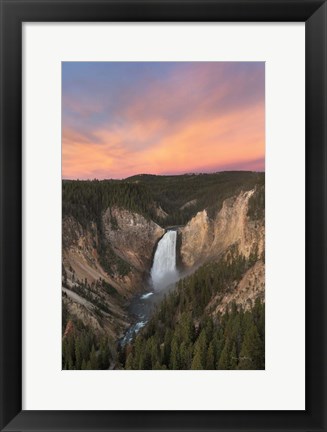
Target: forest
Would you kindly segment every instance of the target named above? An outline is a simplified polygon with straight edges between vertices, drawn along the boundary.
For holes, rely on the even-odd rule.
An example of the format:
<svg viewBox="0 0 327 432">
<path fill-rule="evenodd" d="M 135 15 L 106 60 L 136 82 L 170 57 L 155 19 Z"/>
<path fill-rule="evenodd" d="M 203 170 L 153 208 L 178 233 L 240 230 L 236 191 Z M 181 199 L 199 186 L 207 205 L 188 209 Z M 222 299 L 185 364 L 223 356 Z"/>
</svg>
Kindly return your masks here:
<svg viewBox="0 0 327 432">
<path fill-rule="evenodd" d="M 62 330 L 63 334 L 62 347 L 62 368 L 65 370 L 83 370 L 108 369 L 110 365 L 110 360 L 111 356 L 110 347 L 112 343 L 108 338 L 95 335 L 92 331 L 85 326 L 81 320 L 75 319 L 71 320 L 71 331 L 67 331 L 68 313 L 67 308 L 64 302 L 62 302 Z"/>
<path fill-rule="evenodd" d="M 148 324 L 136 337 L 133 343 L 123 347 L 120 356 L 121 365 L 127 369 L 265 369 L 265 312 L 264 303 L 259 298 L 247 311 L 233 303 L 224 315 L 219 314 L 215 315 L 210 309 L 210 301 L 214 296 L 226 294 L 234 285 L 235 281 L 239 281 L 246 270 L 252 266 L 258 257 L 253 255 L 247 260 L 232 250 L 228 253 L 228 258 L 217 263 L 209 263 L 203 266 L 190 276 L 180 280 L 175 290 L 166 296 Z"/>
<path fill-rule="evenodd" d="M 112 284 L 100 278 L 92 283 L 85 278 L 78 280 L 72 267 L 63 265 L 62 354 L 62 369 L 181 369 L 265 369 L 265 307 L 263 294 L 241 306 L 232 301 L 223 313 L 217 312 L 215 308 L 225 296 L 233 291 L 246 272 L 260 260 L 264 261 L 264 252 L 259 258 L 256 245 L 251 246 L 252 251 L 247 258 L 239 252 L 237 244 L 233 244 L 219 256 L 206 262 L 198 268 L 192 269 L 193 273 L 184 276 L 156 307 L 145 327 L 136 334 L 131 342 L 124 344 L 105 335 L 103 323 L 106 316 L 115 321 L 115 314 L 111 304 L 113 300 L 126 308 L 123 298 Z M 122 180 L 62 181 L 62 206 L 63 218 L 71 216 L 87 230 L 93 221 L 97 226 L 98 242 L 94 244 L 94 254 L 105 273 L 115 281 L 121 280 L 134 269 L 112 249 L 112 245 L 105 239 L 102 217 L 103 211 L 116 206 L 143 215 L 146 219 L 155 221 L 163 228 L 178 225 L 184 225 L 200 210 L 206 209 L 209 217 L 213 217 L 221 207 L 224 199 L 237 196 L 240 192 L 255 189 L 248 201 L 247 216 L 255 231 L 265 220 L 265 173 L 247 172 L 224 172 L 211 174 L 188 174 L 177 176 L 138 175 Z M 102 331 L 94 331 L 79 317 L 72 313 L 71 297 L 67 297 L 67 293 L 76 295 L 93 305 L 93 316 Z M 115 220 L 112 216 L 111 229 L 116 230 Z"/>
<path fill-rule="evenodd" d="M 257 370 L 265 368 L 265 305 L 259 298 L 247 311 L 233 303 L 224 314 L 213 315 L 208 306 L 213 296 L 226 293 L 231 287 L 232 282 L 240 279 L 242 275 L 252 264 L 256 257 L 247 260 L 237 255 L 231 264 L 224 262 L 207 264 L 190 276 L 179 281 L 175 290 L 166 296 L 155 312 L 149 323 L 134 339 L 132 343 L 124 346 L 117 344 L 118 356 L 108 348 L 113 344 L 107 338 L 94 335 L 80 320 L 73 320 L 73 331 L 64 336 L 62 352 L 63 369 L 108 369 L 112 361 L 117 369 L 202 369 L 253 369 Z M 63 302 L 63 333 L 67 325 L 68 313 Z"/>
<path fill-rule="evenodd" d="M 240 171 L 234 172 L 230 171 L 210 174 L 189 174 L 173 176 L 139 175 L 122 180 L 108 180 L 76 181 L 64 180 L 62 186 L 62 207 L 63 217 L 71 215 L 84 225 L 91 221 L 97 222 L 103 210 L 111 206 L 115 206 L 135 212 L 153 220 L 163 227 L 174 225 L 183 225 L 200 210 L 206 207 L 210 216 L 221 207 L 224 200 L 241 192 L 249 190 L 255 187 L 264 187 L 265 173 Z M 159 206 L 167 215 L 163 217 L 158 211 Z"/>
</svg>

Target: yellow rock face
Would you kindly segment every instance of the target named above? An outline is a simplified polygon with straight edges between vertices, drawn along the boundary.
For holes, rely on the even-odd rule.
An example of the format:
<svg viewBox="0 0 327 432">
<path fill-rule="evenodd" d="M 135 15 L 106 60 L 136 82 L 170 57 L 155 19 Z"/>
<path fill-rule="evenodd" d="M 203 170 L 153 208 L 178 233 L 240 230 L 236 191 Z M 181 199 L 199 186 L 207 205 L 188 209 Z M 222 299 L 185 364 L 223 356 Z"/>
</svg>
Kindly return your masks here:
<svg viewBox="0 0 327 432">
<path fill-rule="evenodd" d="M 248 257 L 253 250 L 257 247 L 257 253 L 260 258 L 264 250 L 264 221 L 256 222 L 252 221 L 247 217 L 248 202 L 254 191 L 253 191 L 243 192 L 236 197 L 225 200 L 220 211 L 216 215 L 212 220 L 208 216 L 206 210 L 199 212 L 196 216 L 191 219 L 185 227 L 178 229 L 181 236 L 181 248 L 180 253 L 183 264 L 187 267 L 191 268 L 211 259 L 217 257 L 232 245 L 236 245 L 240 254 Z"/>
</svg>

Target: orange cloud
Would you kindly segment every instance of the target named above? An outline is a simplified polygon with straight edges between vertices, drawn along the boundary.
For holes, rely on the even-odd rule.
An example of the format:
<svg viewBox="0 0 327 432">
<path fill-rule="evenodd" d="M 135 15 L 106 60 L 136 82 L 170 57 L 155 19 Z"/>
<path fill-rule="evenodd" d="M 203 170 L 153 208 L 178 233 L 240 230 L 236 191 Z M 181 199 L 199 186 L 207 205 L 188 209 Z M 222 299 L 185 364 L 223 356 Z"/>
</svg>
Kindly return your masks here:
<svg viewBox="0 0 327 432">
<path fill-rule="evenodd" d="M 154 173 L 154 174 L 213 170 L 217 170 L 225 166 L 241 164 L 262 158 L 264 151 L 264 110 L 262 104 L 258 104 L 254 109 L 235 111 L 224 116 L 217 116 L 213 118 L 194 120 L 181 124 L 179 128 L 174 128 L 170 131 L 162 120 L 158 119 L 151 122 L 141 124 L 135 123 L 110 132 L 104 129 L 93 132 L 95 142 L 65 129 L 63 136 L 63 178 L 121 178 L 138 173 Z M 127 142 L 133 144 L 127 146 Z"/>
<path fill-rule="evenodd" d="M 142 81 L 139 88 L 135 83 L 131 87 L 125 76 L 120 83 L 120 74 L 111 76 L 111 80 L 97 83 L 96 79 L 90 82 L 93 91 L 84 92 L 89 88 L 86 84 L 63 98 L 62 171 L 63 178 L 123 178 L 140 173 L 159 174 L 218 171 L 225 169 L 264 169 L 265 139 L 264 74 L 264 68 L 249 64 L 235 64 L 195 63 L 171 67 L 167 75 L 160 75 L 160 67 L 156 64 L 157 72 L 156 79 Z M 122 64 L 120 72 L 124 73 L 127 66 Z M 106 80 L 106 73 L 102 73 L 99 79 Z"/>
</svg>

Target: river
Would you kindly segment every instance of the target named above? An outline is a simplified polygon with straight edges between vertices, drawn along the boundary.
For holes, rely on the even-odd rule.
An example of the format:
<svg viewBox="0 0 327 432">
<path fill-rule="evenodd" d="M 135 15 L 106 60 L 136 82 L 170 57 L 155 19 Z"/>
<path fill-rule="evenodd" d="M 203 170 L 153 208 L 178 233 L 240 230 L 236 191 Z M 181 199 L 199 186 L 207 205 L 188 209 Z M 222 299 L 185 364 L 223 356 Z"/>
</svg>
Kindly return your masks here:
<svg viewBox="0 0 327 432">
<path fill-rule="evenodd" d="M 147 323 L 155 307 L 162 299 L 167 292 L 174 287 L 180 276 L 176 266 L 176 253 L 177 233 L 177 229 L 169 229 L 159 241 L 155 253 L 149 279 L 148 286 L 149 291 L 141 295 L 138 295 L 132 299 L 129 308 L 129 314 L 135 318 L 134 324 L 129 328 L 120 342 L 122 346 L 130 342 L 133 338 Z"/>
</svg>

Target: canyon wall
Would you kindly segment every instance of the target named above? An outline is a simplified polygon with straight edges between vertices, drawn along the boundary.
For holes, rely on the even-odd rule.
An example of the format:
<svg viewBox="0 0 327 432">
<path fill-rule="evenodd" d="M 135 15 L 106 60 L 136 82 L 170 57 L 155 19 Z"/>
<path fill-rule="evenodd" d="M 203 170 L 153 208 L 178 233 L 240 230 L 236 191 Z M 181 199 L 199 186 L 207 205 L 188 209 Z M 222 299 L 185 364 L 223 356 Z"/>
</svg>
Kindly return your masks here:
<svg viewBox="0 0 327 432">
<path fill-rule="evenodd" d="M 71 216 L 63 218 L 63 299 L 71 315 L 81 319 L 83 323 L 92 328 L 97 332 L 111 335 L 114 340 L 120 337 L 128 326 L 130 318 L 126 308 L 130 300 L 136 293 L 144 291 L 144 286 L 150 271 L 156 245 L 165 232 L 159 225 L 139 214 L 116 207 L 109 207 L 101 215 L 97 223 L 91 221 L 84 226 Z M 180 267 L 189 273 L 207 262 L 226 258 L 226 253 L 233 247 L 234 251 L 248 259 L 252 257 L 252 266 L 243 277 L 241 281 L 233 286 L 225 296 L 216 296 L 210 303 L 210 311 L 214 314 L 223 312 L 232 301 L 247 308 L 249 303 L 259 297 L 264 299 L 264 256 L 265 240 L 264 219 L 254 220 L 248 216 L 249 201 L 256 190 L 250 190 L 224 200 L 219 210 L 210 217 L 206 208 L 199 212 L 184 226 L 178 229 L 178 254 Z"/>
<path fill-rule="evenodd" d="M 206 210 L 199 212 L 184 227 L 179 228 L 180 240 L 180 255 L 182 263 L 187 269 L 197 266 L 211 259 L 216 259 L 225 251 L 234 244 L 237 248 L 239 253 L 248 258 L 250 254 L 255 252 L 259 258 L 264 254 L 264 220 L 256 221 L 251 220 L 247 214 L 248 210 L 248 201 L 255 191 L 251 190 L 252 191 L 242 192 L 238 196 L 227 199 L 223 202 L 222 207 L 213 218 L 209 218 Z"/>
<path fill-rule="evenodd" d="M 264 262 L 265 246 L 265 230 L 264 219 L 252 220 L 248 215 L 248 207 L 249 201 L 255 190 L 251 190 L 225 200 L 221 208 L 212 219 L 208 217 L 207 210 L 199 212 L 183 227 L 179 229 L 180 257 L 182 266 L 186 271 L 190 271 L 209 261 L 226 259 L 228 250 L 232 247 L 237 254 L 253 261 L 253 265 L 243 276 L 242 280 L 230 287 L 228 293 L 220 294 L 213 298 L 208 306 L 208 310 L 214 315 L 218 313 L 223 313 L 232 302 L 248 310 L 257 298 L 264 301 L 265 281 L 265 266 Z"/>
<path fill-rule="evenodd" d="M 104 213 L 102 219 L 105 237 L 108 242 L 111 246 L 115 253 L 137 270 L 141 272 L 149 271 L 151 267 L 154 248 L 157 242 L 166 231 L 154 222 L 146 219 L 141 215 L 117 208 L 108 208 Z"/>
<path fill-rule="evenodd" d="M 140 215 L 116 208 L 108 208 L 102 215 L 100 228 L 95 222 L 90 221 L 87 226 L 82 226 L 76 219 L 71 216 L 64 218 L 62 225 L 63 230 L 62 237 L 63 254 L 62 258 L 63 266 L 63 299 L 71 315 L 79 319 L 86 325 L 98 333 L 108 334 L 115 338 L 121 336 L 128 325 L 130 317 L 126 314 L 126 305 L 131 297 L 136 293 L 144 290 L 144 282 L 149 273 L 156 244 L 165 231 L 156 224 Z"/>
</svg>

